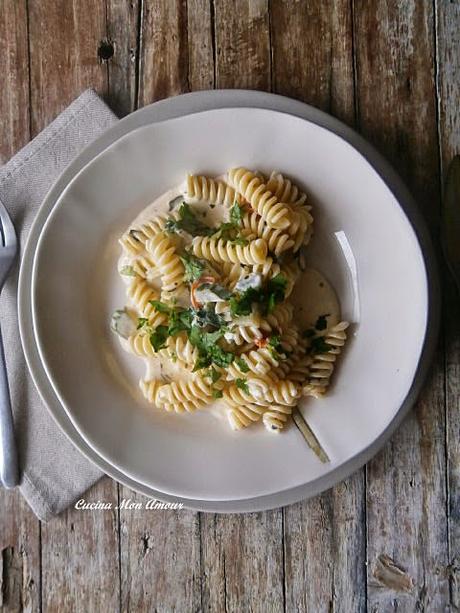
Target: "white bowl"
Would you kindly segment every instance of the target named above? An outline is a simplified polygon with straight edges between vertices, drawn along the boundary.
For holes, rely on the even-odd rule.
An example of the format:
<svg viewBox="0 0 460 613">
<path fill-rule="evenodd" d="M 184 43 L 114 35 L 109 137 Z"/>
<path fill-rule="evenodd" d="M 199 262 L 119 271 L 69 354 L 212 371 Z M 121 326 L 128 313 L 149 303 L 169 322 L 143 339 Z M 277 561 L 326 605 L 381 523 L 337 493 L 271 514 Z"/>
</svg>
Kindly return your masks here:
<svg viewBox="0 0 460 613">
<path fill-rule="evenodd" d="M 427 319 L 427 289 L 424 263 L 414 232 L 390 191 L 365 159 L 344 141 L 325 129 L 290 116 L 253 109 L 233 109 L 189 116 L 132 132 L 99 156 L 76 177 L 62 195 L 41 236 L 34 272 L 34 313 L 40 350 L 51 382 L 77 429 L 97 452 L 128 476 L 168 493 L 207 500 L 228 500 L 274 493 L 336 474 L 380 436 L 393 420 L 410 389 L 422 348 Z M 358 334 L 345 357 L 332 396 L 323 402 L 309 403 L 305 413 L 332 458 L 331 465 L 320 465 L 294 429 L 275 438 L 258 429 L 236 435 L 204 414 L 183 417 L 164 415 L 146 408 L 130 390 L 136 387 L 129 373 L 123 378 L 128 387 L 120 385 L 124 367 L 113 361 L 114 347 L 105 332 L 113 295 L 109 288 L 121 288 L 115 274 L 115 237 L 127 219 L 164 189 L 179 181 L 187 170 L 205 170 L 216 174 L 237 163 L 264 169 L 277 168 L 303 180 L 317 200 L 318 256 L 323 244 L 331 254 L 334 232 L 344 232 L 357 263 L 361 319 Z M 337 281 L 343 280 L 348 264 L 337 248 L 326 272 L 338 273 Z M 348 306 L 348 315 L 358 314 L 352 308 L 357 299 L 352 284 L 339 288 Z M 224 153 L 219 154 L 214 134 L 220 134 Z M 266 146 L 267 132 L 277 145 L 271 149 Z M 107 280 L 106 289 L 93 279 Z"/>
</svg>

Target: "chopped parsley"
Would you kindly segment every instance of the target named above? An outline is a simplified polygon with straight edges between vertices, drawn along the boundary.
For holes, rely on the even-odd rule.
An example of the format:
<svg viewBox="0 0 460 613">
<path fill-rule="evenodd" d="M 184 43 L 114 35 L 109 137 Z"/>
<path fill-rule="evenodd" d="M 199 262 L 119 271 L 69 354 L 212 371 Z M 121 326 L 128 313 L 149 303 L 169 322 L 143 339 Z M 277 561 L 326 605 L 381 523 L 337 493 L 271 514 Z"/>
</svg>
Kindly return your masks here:
<svg viewBox="0 0 460 613">
<path fill-rule="evenodd" d="M 250 369 L 248 365 L 244 359 L 240 357 L 235 357 L 235 361 L 237 365 L 237 366 L 242 373 L 246 373 L 249 372 Z"/>
<path fill-rule="evenodd" d="M 246 393 L 249 393 L 249 388 L 247 382 L 247 380 L 242 378 L 237 378 L 235 381 L 237 387 Z"/>
<path fill-rule="evenodd" d="M 148 322 L 148 318 L 140 317 L 138 318 L 137 331 L 147 325 Z"/>
<path fill-rule="evenodd" d="M 150 336 L 150 342 L 155 352 L 157 352 L 162 349 L 166 346 L 166 341 L 169 335 L 168 332 L 168 327 L 163 325 L 156 327 Z"/>
<path fill-rule="evenodd" d="M 193 236 L 208 236 L 214 233 L 215 230 L 207 225 L 197 218 L 191 207 L 186 203 L 184 201 L 179 210 L 179 219 L 169 218 L 165 225 L 166 232 L 174 233 L 182 230 Z"/>
<path fill-rule="evenodd" d="M 206 268 L 206 263 L 202 260 L 189 253 L 185 252 L 180 258 L 184 266 L 185 271 L 184 280 L 191 283 L 199 279 L 202 275 Z"/>
<path fill-rule="evenodd" d="M 239 204 L 235 201 L 230 211 L 230 221 L 233 225 L 238 227 L 241 226 L 242 222 L 242 209 Z"/>
<path fill-rule="evenodd" d="M 160 313 L 168 314 L 169 315 L 171 313 L 172 307 L 171 307 L 164 303 L 156 300 L 151 300 L 153 301 L 149 301 L 150 303 L 155 309 L 157 311 Z"/>
<path fill-rule="evenodd" d="M 285 276 L 280 273 L 267 282 L 264 287 L 258 289 L 254 288 L 249 288 L 243 292 L 239 296 L 233 297 L 230 301 L 230 308 L 232 315 L 237 316 L 250 315 L 252 310 L 252 304 L 255 303 L 259 305 L 263 315 L 272 313 L 277 303 L 282 302 L 284 298 L 287 284 L 287 280 Z"/>
<path fill-rule="evenodd" d="M 222 390 L 217 389 L 213 389 L 215 390 L 212 390 L 212 397 L 215 399 L 219 399 L 223 397 L 223 393 Z"/>
</svg>

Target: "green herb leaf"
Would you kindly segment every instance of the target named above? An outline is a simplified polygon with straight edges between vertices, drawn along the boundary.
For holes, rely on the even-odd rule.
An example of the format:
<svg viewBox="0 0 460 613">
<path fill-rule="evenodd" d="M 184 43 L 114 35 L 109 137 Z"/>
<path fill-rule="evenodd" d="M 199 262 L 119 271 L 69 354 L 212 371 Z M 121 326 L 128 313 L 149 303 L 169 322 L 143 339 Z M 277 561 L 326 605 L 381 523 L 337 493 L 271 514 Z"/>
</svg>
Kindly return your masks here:
<svg viewBox="0 0 460 613">
<path fill-rule="evenodd" d="M 205 270 L 206 268 L 206 263 L 202 260 L 189 253 L 185 252 L 180 258 L 184 266 L 185 270 L 184 281 L 191 283 L 200 278 Z"/>
<path fill-rule="evenodd" d="M 230 211 L 230 222 L 234 225 L 238 227 L 241 226 L 242 222 L 242 209 L 236 201 L 235 201 Z"/>
<path fill-rule="evenodd" d="M 138 319 L 137 330 L 138 330 L 144 327 L 148 322 L 148 318 L 139 317 Z"/>
<path fill-rule="evenodd" d="M 166 341 L 169 335 L 168 330 L 168 326 L 160 325 L 154 330 L 150 336 L 150 342 L 155 352 L 159 351 L 166 346 Z"/>
<path fill-rule="evenodd" d="M 121 275 L 130 276 L 136 276 L 136 273 L 133 267 L 128 265 L 124 266 L 119 271 Z"/>
<path fill-rule="evenodd" d="M 235 382 L 237 387 L 242 390 L 246 393 L 249 393 L 249 389 L 248 387 L 247 380 L 242 378 L 237 378 Z"/>
<path fill-rule="evenodd" d="M 250 369 L 245 360 L 240 357 L 235 357 L 235 361 L 237 365 L 237 366 L 242 373 L 246 373 L 249 372 Z"/>
<path fill-rule="evenodd" d="M 230 241 L 233 245 L 241 246 L 245 246 L 249 244 L 249 240 L 246 239 L 242 237 L 238 237 Z"/>
<path fill-rule="evenodd" d="M 317 337 L 312 340 L 310 349 L 312 353 L 326 353 L 332 350 L 333 347 L 325 341 L 324 337 L 320 336 L 321 337 Z"/>
<path fill-rule="evenodd" d="M 190 206 L 184 202 L 179 209 L 179 219 L 176 220 L 171 218 L 166 222 L 165 227 L 166 231 L 173 233 L 182 230 L 188 233 L 192 236 L 207 236 L 214 233 L 214 229 L 208 226 L 196 217 Z"/>
<path fill-rule="evenodd" d="M 215 388 L 212 392 L 212 396 L 214 399 L 218 399 L 223 397 L 223 393 L 222 390 L 216 389 Z"/>
<path fill-rule="evenodd" d="M 170 314 L 172 309 L 165 303 L 159 301 L 153 300 L 149 301 L 149 302 L 159 313 Z"/>
<path fill-rule="evenodd" d="M 327 327 L 327 317 L 331 316 L 329 315 L 331 314 L 325 314 L 319 316 L 315 324 L 315 326 L 316 330 L 320 330 L 318 331 L 325 330 Z"/>
</svg>

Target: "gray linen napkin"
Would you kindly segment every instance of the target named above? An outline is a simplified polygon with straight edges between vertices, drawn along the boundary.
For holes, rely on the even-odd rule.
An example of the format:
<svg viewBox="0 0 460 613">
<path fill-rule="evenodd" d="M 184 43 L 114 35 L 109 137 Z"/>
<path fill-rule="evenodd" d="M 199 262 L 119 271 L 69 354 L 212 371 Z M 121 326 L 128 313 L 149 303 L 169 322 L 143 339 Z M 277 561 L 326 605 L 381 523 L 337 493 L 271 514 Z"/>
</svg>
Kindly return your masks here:
<svg viewBox="0 0 460 613">
<path fill-rule="evenodd" d="M 17 310 L 17 287 L 19 266 L 17 263 L 0 297 L 0 313 L 5 349 L 21 471 L 20 491 L 38 517 L 44 521 L 61 512 L 102 476 L 101 472 L 79 453 L 57 426 L 43 404 L 28 373 L 19 338 Z M 81 150 L 118 120 L 112 112 L 93 91 L 88 90 L 77 99 L 42 132 L 7 163 L 0 167 L 0 198 L 12 217 L 19 239 L 21 255 L 25 244 L 31 224 L 46 194 L 56 179 Z"/>
</svg>

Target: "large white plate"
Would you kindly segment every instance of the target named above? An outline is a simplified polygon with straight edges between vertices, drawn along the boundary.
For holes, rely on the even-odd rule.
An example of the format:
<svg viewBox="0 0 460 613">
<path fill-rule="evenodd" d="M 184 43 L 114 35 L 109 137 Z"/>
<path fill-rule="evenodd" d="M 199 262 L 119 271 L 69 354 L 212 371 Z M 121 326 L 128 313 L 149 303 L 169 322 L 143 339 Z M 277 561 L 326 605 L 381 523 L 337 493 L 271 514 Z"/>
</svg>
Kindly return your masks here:
<svg viewBox="0 0 460 613">
<path fill-rule="evenodd" d="M 310 488 L 308 491 L 304 489 L 302 492 L 298 492 L 294 494 L 295 498 L 300 497 L 306 493 L 312 493 L 317 490 L 321 488 L 321 483 L 325 486 L 332 484 L 331 478 L 335 480 L 341 476 L 344 476 L 344 468 L 342 465 L 342 469 L 339 474 L 337 471 L 331 472 L 328 479 L 323 481 L 320 483 L 319 481 L 312 483 Z M 350 465 L 345 468 L 345 472 L 350 472 Z M 233 95 L 237 95 L 241 93 L 236 92 L 232 92 Z M 298 104 L 291 101 L 285 101 L 294 104 Z M 261 504 L 270 504 L 269 502 L 263 503 L 261 500 Z M 358 461 L 362 461 L 362 457 L 356 460 Z M 292 496 L 287 497 L 292 500 Z M 368 456 L 369 452 L 364 455 Z M 317 113 L 315 110 L 313 113 Z M 324 120 L 324 117 L 321 118 Z M 310 113 L 312 112 L 310 109 Z"/>
</svg>

